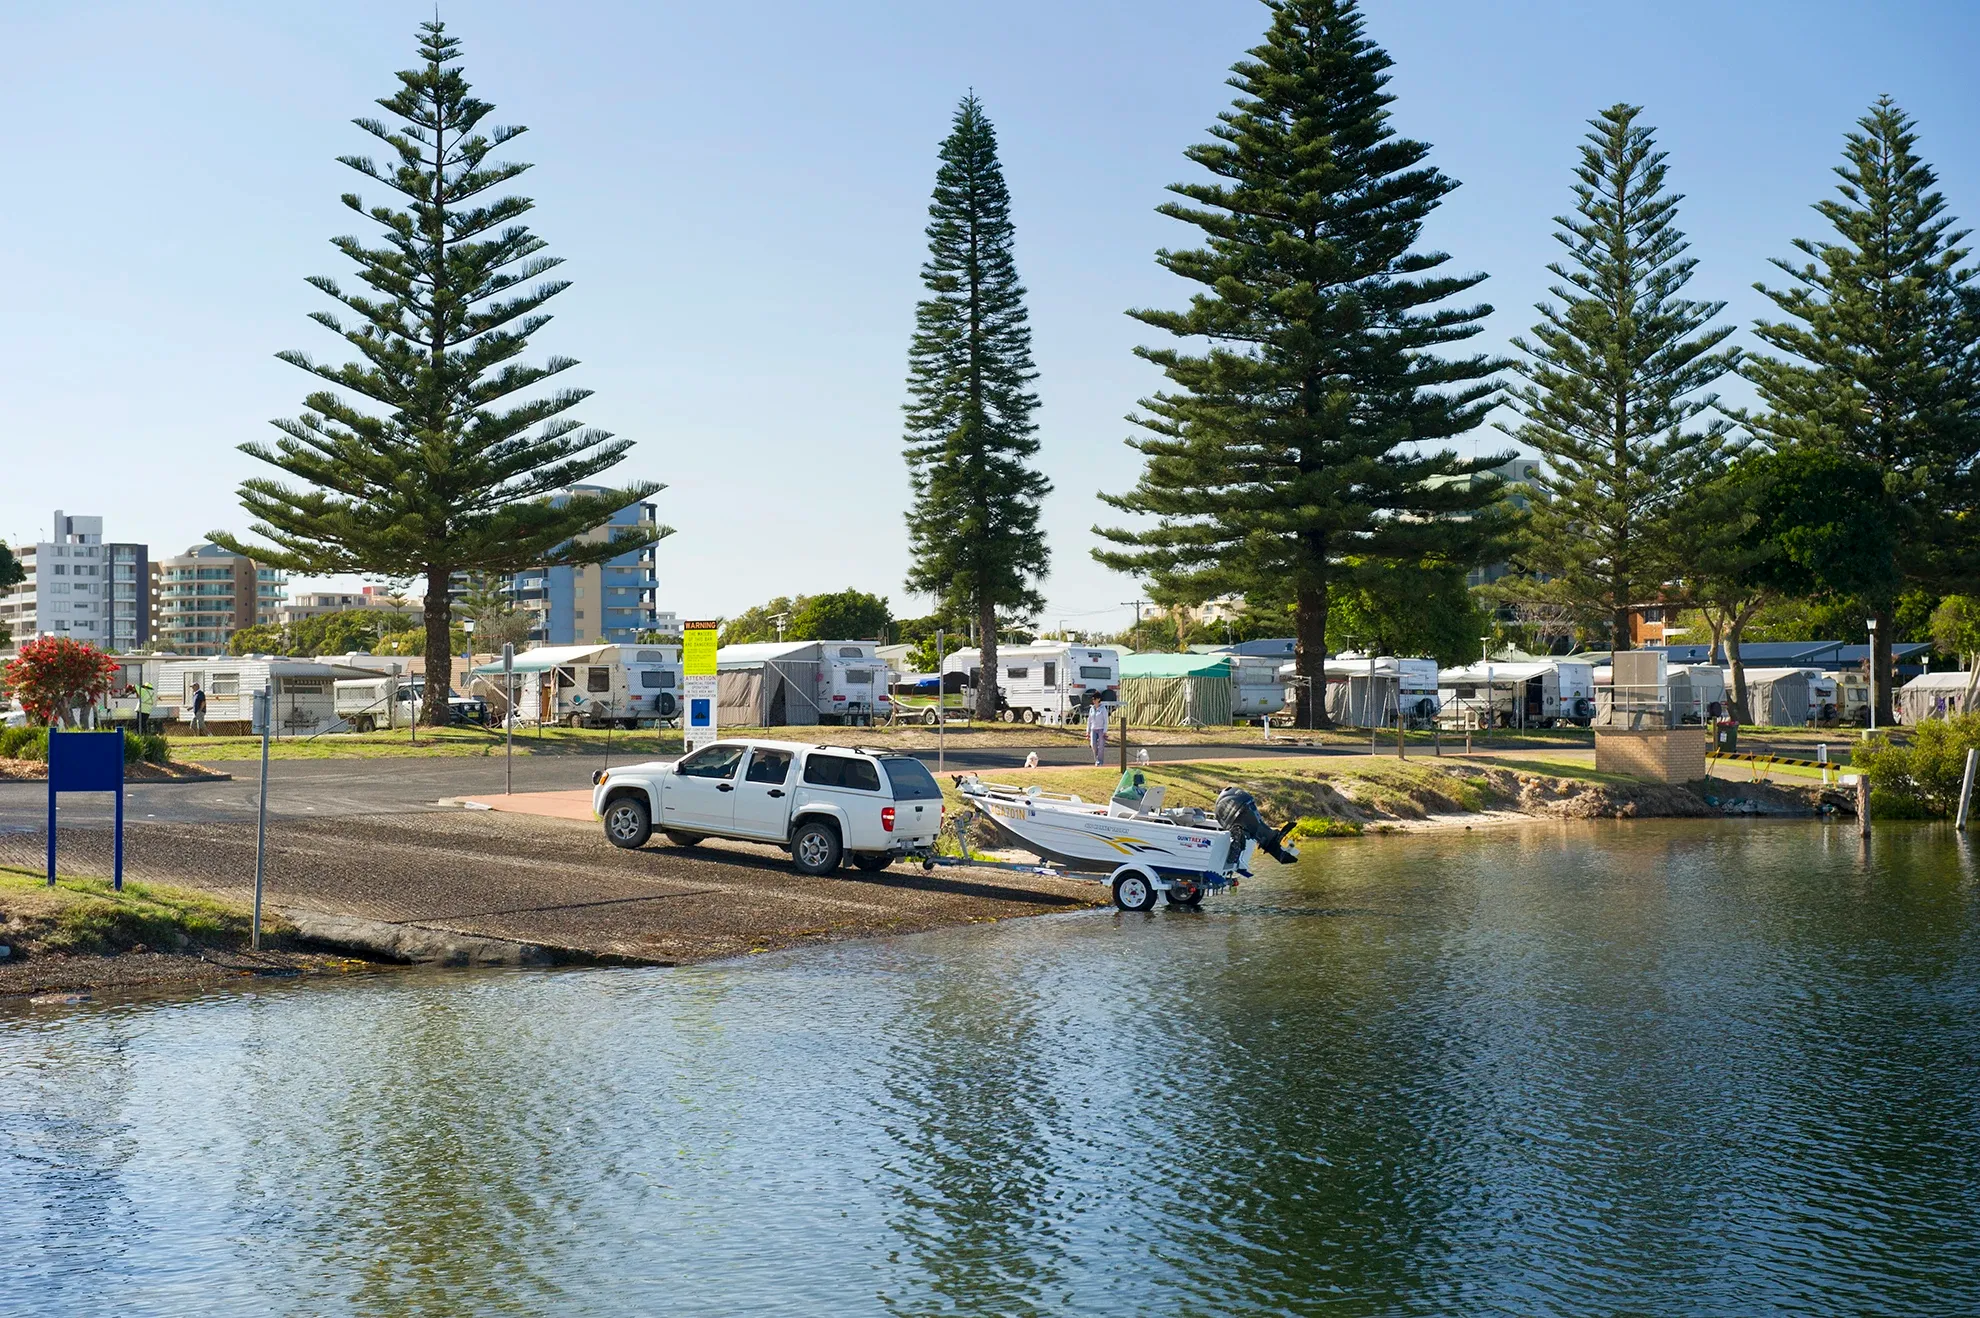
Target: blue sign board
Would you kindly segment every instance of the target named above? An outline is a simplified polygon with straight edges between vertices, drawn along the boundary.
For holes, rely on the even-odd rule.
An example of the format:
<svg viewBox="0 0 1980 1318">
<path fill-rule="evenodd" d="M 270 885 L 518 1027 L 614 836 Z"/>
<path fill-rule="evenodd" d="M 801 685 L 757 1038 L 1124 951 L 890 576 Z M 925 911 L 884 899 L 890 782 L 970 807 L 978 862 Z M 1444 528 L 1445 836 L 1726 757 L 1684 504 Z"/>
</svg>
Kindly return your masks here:
<svg viewBox="0 0 1980 1318">
<path fill-rule="evenodd" d="M 47 882 L 50 887 L 55 884 L 57 849 L 57 797 L 62 792 L 110 792 L 115 794 L 114 887 L 122 890 L 125 738 L 122 728 L 113 732 L 69 732 L 51 729 L 48 740 L 48 807 Z"/>
<path fill-rule="evenodd" d="M 705 729 L 713 726 L 711 715 L 713 702 L 707 698 L 698 697 L 690 700 L 690 728 Z"/>
</svg>

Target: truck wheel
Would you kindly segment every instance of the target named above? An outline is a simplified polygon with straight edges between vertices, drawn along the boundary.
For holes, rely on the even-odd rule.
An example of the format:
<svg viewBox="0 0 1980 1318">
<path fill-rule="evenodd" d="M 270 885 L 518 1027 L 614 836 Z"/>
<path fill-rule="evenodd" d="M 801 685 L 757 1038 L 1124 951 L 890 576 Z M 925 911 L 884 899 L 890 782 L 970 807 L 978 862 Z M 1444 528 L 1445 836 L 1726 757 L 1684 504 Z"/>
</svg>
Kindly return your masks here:
<svg viewBox="0 0 1980 1318">
<path fill-rule="evenodd" d="M 668 841 L 675 846 L 685 848 L 691 848 L 698 845 L 704 839 L 700 836 L 688 833 L 670 831 L 665 834 Z"/>
<path fill-rule="evenodd" d="M 374 731 L 376 727 L 376 721 L 374 717 L 369 715 L 362 715 L 355 722 L 355 730 L 360 733 L 369 733 Z"/>
<path fill-rule="evenodd" d="M 852 858 L 854 866 L 863 872 L 874 873 L 883 871 L 890 867 L 896 857 L 891 853 L 855 853 Z"/>
<path fill-rule="evenodd" d="M 839 868 L 843 855 L 843 847 L 837 828 L 830 820 L 814 818 L 800 822 L 792 837 L 791 850 L 795 866 L 800 872 L 809 875 L 822 875 L 832 873 Z"/>
<path fill-rule="evenodd" d="M 614 798 L 606 804 L 604 823 L 607 838 L 615 846 L 626 849 L 639 849 L 650 839 L 652 832 L 650 810 L 645 800 L 635 795 L 625 795 Z"/>
<path fill-rule="evenodd" d="M 1113 892 L 1115 903 L 1121 910 L 1132 912 L 1147 912 L 1155 906 L 1158 893 L 1145 874 L 1137 870 L 1125 870 L 1113 880 Z"/>
</svg>

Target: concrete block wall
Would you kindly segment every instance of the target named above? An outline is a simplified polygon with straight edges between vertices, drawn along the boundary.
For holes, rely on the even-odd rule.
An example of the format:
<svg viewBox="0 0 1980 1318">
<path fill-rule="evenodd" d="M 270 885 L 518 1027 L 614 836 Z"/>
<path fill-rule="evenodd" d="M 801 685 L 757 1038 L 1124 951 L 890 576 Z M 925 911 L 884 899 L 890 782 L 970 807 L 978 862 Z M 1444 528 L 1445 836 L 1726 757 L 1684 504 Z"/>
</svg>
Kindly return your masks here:
<svg viewBox="0 0 1980 1318">
<path fill-rule="evenodd" d="M 1705 775 L 1709 737 L 1707 728 L 1687 726 L 1667 729 L 1631 730 L 1598 729 L 1596 733 L 1596 767 L 1598 771 L 1622 773 L 1662 783 L 1681 783 L 1702 779 Z"/>
</svg>

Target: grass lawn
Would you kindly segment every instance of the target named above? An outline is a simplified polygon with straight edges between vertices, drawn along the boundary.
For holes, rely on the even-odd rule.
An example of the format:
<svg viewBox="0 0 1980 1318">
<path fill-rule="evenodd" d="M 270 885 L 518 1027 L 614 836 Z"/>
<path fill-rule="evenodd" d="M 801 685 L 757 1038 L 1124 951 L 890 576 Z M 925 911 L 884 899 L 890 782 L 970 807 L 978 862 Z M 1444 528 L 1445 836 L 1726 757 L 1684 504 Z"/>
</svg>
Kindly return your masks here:
<svg viewBox="0 0 1980 1318">
<path fill-rule="evenodd" d="M 194 947 L 240 948 L 250 941 L 251 912 L 249 907 L 176 887 L 127 880 L 119 893 L 108 880 L 59 876 L 55 888 L 46 887 L 44 875 L 0 867 L 0 938 L 46 952 L 104 954 L 143 946 L 153 951 L 175 952 Z M 264 910 L 263 940 L 279 940 L 295 931 L 287 922 Z"/>
</svg>

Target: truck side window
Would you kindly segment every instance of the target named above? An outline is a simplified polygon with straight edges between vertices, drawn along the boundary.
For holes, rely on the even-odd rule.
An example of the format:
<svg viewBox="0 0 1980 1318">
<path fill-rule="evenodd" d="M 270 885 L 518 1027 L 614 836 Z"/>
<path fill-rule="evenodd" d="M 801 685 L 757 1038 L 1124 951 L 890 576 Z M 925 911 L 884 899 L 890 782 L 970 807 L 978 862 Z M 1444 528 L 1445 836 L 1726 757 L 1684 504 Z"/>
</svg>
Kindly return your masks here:
<svg viewBox="0 0 1980 1318">
<path fill-rule="evenodd" d="M 781 785 L 787 781 L 789 769 L 793 757 L 791 752 L 759 748 L 754 751 L 745 776 L 747 782 L 764 784 Z"/>
<path fill-rule="evenodd" d="M 676 767 L 676 772 L 683 776 L 710 779 L 728 780 L 733 778 L 746 750 L 747 746 L 718 744 L 698 751 L 680 761 Z"/>
<path fill-rule="evenodd" d="M 878 771 L 873 764 L 867 761 L 844 756 L 814 753 L 807 758 L 803 776 L 804 782 L 811 785 L 877 792 L 880 788 Z"/>
</svg>

